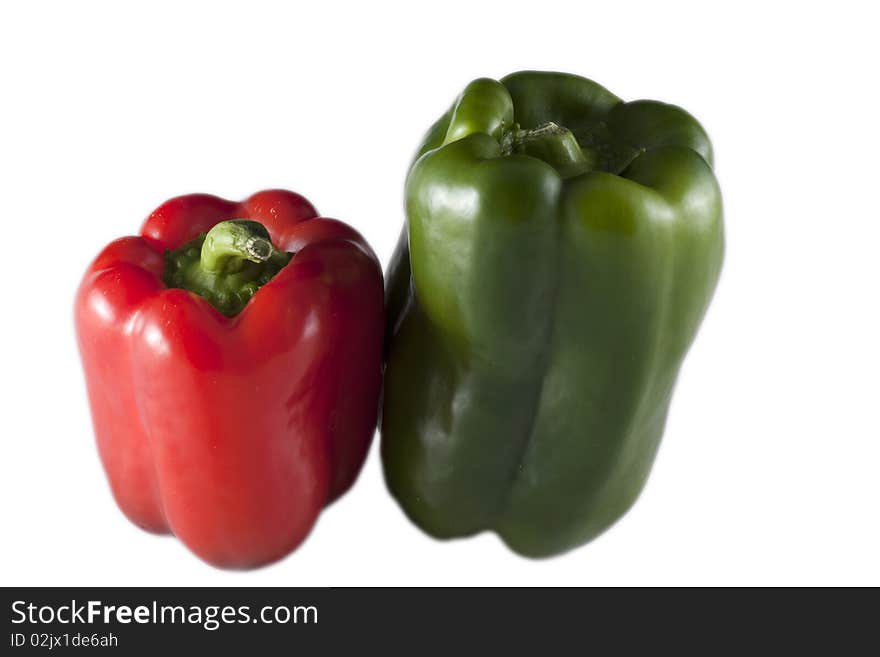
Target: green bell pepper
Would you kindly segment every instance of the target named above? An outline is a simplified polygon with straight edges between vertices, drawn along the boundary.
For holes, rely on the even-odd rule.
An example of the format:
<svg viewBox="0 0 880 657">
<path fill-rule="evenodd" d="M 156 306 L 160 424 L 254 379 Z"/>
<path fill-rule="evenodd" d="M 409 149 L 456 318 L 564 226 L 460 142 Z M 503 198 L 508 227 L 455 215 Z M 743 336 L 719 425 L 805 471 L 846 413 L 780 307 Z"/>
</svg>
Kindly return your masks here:
<svg viewBox="0 0 880 657">
<path fill-rule="evenodd" d="M 494 529 L 515 552 L 537 557 L 563 552 L 591 540 L 630 509 L 644 485 L 661 438 L 677 374 L 713 294 L 723 259 L 722 205 L 708 137 L 696 120 L 678 107 L 651 101 L 624 102 L 591 80 L 561 73 L 520 72 L 497 81 L 482 78 L 469 84 L 451 108 L 428 132 L 405 183 L 407 224 L 388 273 L 388 349 L 382 429 L 382 455 L 387 484 L 410 518 L 427 532 L 443 539 Z"/>
</svg>

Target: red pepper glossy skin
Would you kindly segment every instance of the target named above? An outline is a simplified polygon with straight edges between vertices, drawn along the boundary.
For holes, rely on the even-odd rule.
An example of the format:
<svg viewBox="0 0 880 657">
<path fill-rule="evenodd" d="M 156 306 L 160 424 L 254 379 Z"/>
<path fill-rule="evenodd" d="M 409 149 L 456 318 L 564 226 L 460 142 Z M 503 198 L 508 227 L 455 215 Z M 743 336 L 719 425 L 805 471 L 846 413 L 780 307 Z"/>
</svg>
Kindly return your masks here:
<svg viewBox="0 0 880 657">
<path fill-rule="evenodd" d="M 115 498 L 126 516 L 147 531 L 175 533 L 197 556 L 216 566 L 245 569 L 277 560 L 295 548 L 308 534 L 322 508 L 352 485 L 364 461 L 376 424 L 381 383 L 383 319 L 382 268 L 360 234 L 339 221 L 319 217 L 309 202 L 295 193 L 274 190 L 260 192 L 239 204 L 203 194 L 173 198 L 150 215 L 138 236 L 118 239 L 105 248 L 86 272 L 76 299 L 76 325 L 99 452 Z M 253 219 L 265 225 L 278 249 L 296 254 L 289 264 L 257 292 L 240 314 L 226 318 L 201 297 L 181 289 L 168 289 L 162 282 L 164 250 L 177 248 L 221 221 L 235 218 Z"/>
</svg>

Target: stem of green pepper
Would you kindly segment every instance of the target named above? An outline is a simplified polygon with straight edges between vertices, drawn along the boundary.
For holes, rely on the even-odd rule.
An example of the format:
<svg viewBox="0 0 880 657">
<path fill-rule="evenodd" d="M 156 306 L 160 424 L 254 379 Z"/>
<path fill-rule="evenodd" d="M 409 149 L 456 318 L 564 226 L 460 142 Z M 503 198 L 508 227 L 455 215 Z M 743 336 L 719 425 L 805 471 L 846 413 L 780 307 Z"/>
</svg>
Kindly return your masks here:
<svg viewBox="0 0 880 657">
<path fill-rule="evenodd" d="M 503 135 L 501 142 L 502 154 L 522 153 L 540 159 L 551 165 L 565 178 L 577 175 L 593 168 L 593 162 L 587 156 L 570 130 L 553 122 L 549 122 L 532 129 L 522 130 L 516 124 Z"/>
<path fill-rule="evenodd" d="M 217 223 L 207 234 L 201 249 L 200 259 L 202 268 L 206 271 L 214 273 L 224 272 L 229 273 L 240 271 L 246 261 L 257 263 L 265 262 L 271 258 L 276 251 L 270 240 L 264 227 L 256 222 L 244 220 L 230 220 Z"/>
<path fill-rule="evenodd" d="M 515 124 L 511 130 L 507 131 L 502 139 L 502 149 L 505 155 L 513 152 L 517 147 L 522 145 L 528 141 L 547 136 L 557 136 L 569 133 L 567 129 L 554 122 L 548 122 L 535 128 L 526 130 L 521 129 Z"/>
</svg>

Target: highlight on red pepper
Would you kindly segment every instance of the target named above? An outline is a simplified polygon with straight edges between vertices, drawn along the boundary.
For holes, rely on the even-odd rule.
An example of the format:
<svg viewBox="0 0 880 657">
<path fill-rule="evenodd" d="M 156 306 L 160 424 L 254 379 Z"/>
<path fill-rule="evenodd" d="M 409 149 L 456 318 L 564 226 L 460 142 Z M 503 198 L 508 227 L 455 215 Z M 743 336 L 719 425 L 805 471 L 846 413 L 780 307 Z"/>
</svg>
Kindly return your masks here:
<svg viewBox="0 0 880 657">
<path fill-rule="evenodd" d="M 176 534 L 199 558 L 219 567 L 250 568 L 277 560 L 296 548 L 311 530 L 322 508 L 350 488 L 363 464 L 375 428 L 381 387 L 383 319 L 383 282 L 380 264 L 363 237 L 341 221 L 320 217 L 306 198 L 291 192 L 269 189 L 236 204 L 204 193 L 173 198 L 152 212 L 138 236 L 116 239 L 97 256 L 82 280 L 75 303 L 76 328 L 99 453 L 117 504 L 130 520 L 147 531 Z"/>
</svg>

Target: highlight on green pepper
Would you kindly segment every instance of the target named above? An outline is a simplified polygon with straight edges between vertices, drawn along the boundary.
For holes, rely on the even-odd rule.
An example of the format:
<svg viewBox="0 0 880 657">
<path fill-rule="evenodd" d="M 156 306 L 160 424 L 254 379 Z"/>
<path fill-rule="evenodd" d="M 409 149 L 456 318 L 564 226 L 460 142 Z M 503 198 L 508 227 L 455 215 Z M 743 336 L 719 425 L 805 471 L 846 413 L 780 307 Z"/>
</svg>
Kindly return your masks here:
<svg viewBox="0 0 880 657">
<path fill-rule="evenodd" d="M 683 109 L 654 101 L 625 102 L 592 80 L 564 73 L 519 72 L 497 81 L 483 78 L 472 82 L 427 133 L 406 179 L 406 225 L 386 276 L 387 352 L 381 451 L 387 484 L 410 519 L 433 536 L 450 539 L 492 529 L 517 553 L 538 558 L 564 552 L 596 537 L 629 510 L 645 484 L 661 439 L 677 375 L 708 306 L 720 273 L 724 248 L 721 193 L 713 171 L 713 150 L 703 127 Z"/>
</svg>

